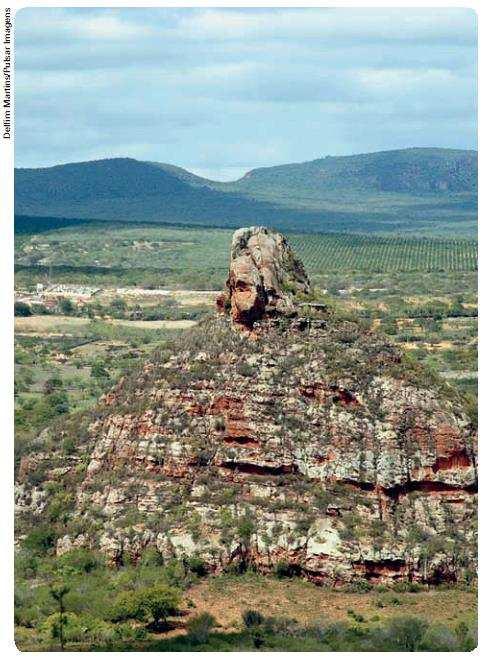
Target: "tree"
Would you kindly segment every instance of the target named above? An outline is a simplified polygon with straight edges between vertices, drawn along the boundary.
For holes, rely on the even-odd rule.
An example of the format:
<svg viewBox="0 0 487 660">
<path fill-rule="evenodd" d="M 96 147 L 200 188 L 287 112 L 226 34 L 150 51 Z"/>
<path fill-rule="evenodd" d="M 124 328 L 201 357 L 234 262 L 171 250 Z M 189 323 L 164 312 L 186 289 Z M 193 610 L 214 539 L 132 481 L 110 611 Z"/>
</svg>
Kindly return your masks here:
<svg viewBox="0 0 487 660">
<path fill-rule="evenodd" d="M 68 315 L 72 314 L 75 310 L 75 307 L 71 300 L 67 298 L 60 298 L 58 302 L 58 308 L 61 314 Z"/>
<path fill-rule="evenodd" d="M 180 602 L 180 593 L 176 588 L 165 585 L 160 585 L 149 588 L 142 591 L 140 597 L 140 604 L 146 618 L 151 617 L 155 626 L 157 626 L 161 620 L 165 622 L 168 616 L 176 613 Z"/>
<path fill-rule="evenodd" d="M 46 395 L 51 394 L 57 390 L 61 389 L 63 385 L 62 379 L 58 375 L 53 375 L 52 377 L 46 380 L 43 386 L 43 390 Z"/>
<path fill-rule="evenodd" d="M 133 592 L 126 592 L 121 594 L 115 602 L 111 618 L 115 621 L 125 621 L 130 619 L 153 624 L 156 628 L 161 621 L 165 622 L 168 616 L 177 612 L 180 602 L 181 596 L 179 590 L 166 584 L 161 584 Z"/>
<path fill-rule="evenodd" d="M 61 651 L 64 651 L 64 645 L 65 641 L 64 636 L 64 626 L 66 623 L 66 619 L 64 603 L 64 597 L 69 593 L 70 589 L 67 585 L 63 584 L 58 585 L 54 585 L 50 587 L 50 594 L 54 600 L 58 603 L 59 621 L 59 625 L 53 627 L 53 636 L 57 636 L 60 641 Z"/>
<path fill-rule="evenodd" d="M 68 315 L 73 313 L 75 309 L 74 305 L 73 304 L 69 298 L 60 298 L 58 304 L 58 308 L 62 315 L 63 314 Z"/>
</svg>

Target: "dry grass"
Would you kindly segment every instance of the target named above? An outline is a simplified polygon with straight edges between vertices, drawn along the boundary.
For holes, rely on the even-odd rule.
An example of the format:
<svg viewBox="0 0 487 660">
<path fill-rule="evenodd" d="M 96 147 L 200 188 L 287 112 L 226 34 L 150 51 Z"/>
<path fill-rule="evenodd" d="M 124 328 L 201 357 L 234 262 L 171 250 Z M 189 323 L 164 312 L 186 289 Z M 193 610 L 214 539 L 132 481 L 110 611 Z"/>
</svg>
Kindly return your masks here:
<svg viewBox="0 0 487 660">
<path fill-rule="evenodd" d="M 86 326 L 91 322 L 89 318 L 82 318 L 57 315 L 35 316 L 27 317 L 15 317 L 15 332 L 21 334 L 44 335 L 63 334 L 68 335 L 82 327 Z M 141 320 L 133 321 L 122 319 L 107 320 L 103 321 L 108 324 L 119 325 L 140 329 L 186 329 L 191 327 L 197 323 L 197 321 L 184 319 L 182 320 L 163 320 L 147 321 Z"/>
<path fill-rule="evenodd" d="M 363 616 L 366 621 L 384 621 L 392 617 L 403 616 L 417 616 L 431 622 L 441 622 L 453 625 L 462 620 L 469 621 L 475 619 L 477 608 L 477 595 L 472 592 L 453 589 L 443 590 L 432 589 L 421 593 L 370 592 L 365 594 L 344 592 L 326 589 L 298 579 L 279 580 L 262 576 L 240 577 L 222 576 L 205 580 L 191 588 L 187 594 L 188 600 L 194 602 L 195 608 L 190 610 L 191 615 L 198 612 L 207 611 L 213 614 L 223 628 L 229 630 L 238 628 L 241 624 L 241 614 L 248 609 L 255 609 L 265 615 L 295 618 L 302 624 L 308 624 L 318 620 L 350 620 L 350 611 Z"/>
<path fill-rule="evenodd" d="M 453 349 L 455 345 L 452 341 L 444 340 L 436 343 L 420 342 L 399 342 L 399 345 L 405 349 L 424 349 L 430 351 L 436 351 L 449 350 Z"/>
<path fill-rule="evenodd" d="M 187 329 L 197 324 L 197 321 L 185 319 L 177 320 L 155 320 L 151 321 L 137 320 L 132 321 L 123 319 L 114 319 L 106 322 L 115 325 L 119 325 L 141 329 Z"/>
<path fill-rule="evenodd" d="M 74 330 L 87 325 L 90 323 L 90 319 L 57 315 L 36 315 L 28 317 L 15 317 L 15 333 L 50 334 L 67 334 Z"/>
</svg>

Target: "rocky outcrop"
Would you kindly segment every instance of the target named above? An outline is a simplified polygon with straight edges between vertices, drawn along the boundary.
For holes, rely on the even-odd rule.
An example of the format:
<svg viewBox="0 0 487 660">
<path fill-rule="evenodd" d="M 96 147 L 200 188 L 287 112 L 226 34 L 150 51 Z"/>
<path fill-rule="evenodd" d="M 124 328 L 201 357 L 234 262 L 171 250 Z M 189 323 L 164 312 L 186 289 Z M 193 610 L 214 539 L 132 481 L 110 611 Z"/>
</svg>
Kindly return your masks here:
<svg viewBox="0 0 487 660">
<path fill-rule="evenodd" d="M 247 329 L 252 329 L 255 322 L 267 316 L 273 316 L 277 314 L 288 314 L 295 311 L 294 296 L 299 293 L 310 294 L 310 284 L 302 263 L 296 258 L 285 237 L 264 227 L 242 228 L 234 233 L 232 241 L 229 274 L 226 285 L 226 290 L 218 299 L 217 304 L 222 310 L 229 308 L 234 323 Z"/>
<path fill-rule="evenodd" d="M 165 558 L 197 555 L 212 570 L 252 564 L 263 571 L 273 571 L 277 565 L 320 584 L 335 584 L 362 579 L 378 582 L 409 579 L 430 582 L 461 579 L 475 571 L 476 437 L 458 396 L 449 386 L 404 360 L 400 351 L 379 335 L 329 309 L 309 306 L 304 319 L 283 285 L 283 273 L 300 273 L 264 258 L 258 262 L 253 237 L 266 236 L 264 255 L 270 255 L 281 239 L 267 231 L 252 229 L 234 239 L 228 293 L 235 323 L 247 332 L 236 332 L 225 316 L 208 319 L 153 356 L 141 371 L 125 378 L 104 398 L 91 423 L 89 439 L 80 444 L 75 455 L 39 453 L 23 462 L 19 499 L 24 510 L 32 500 L 39 521 L 48 509 L 54 482 L 71 493 L 74 504 L 58 541 L 59 553 L 81 545 L 100 549 L 115 563 L 140 556 L 148 546 L 156 547 Z M 240 255 L 253 273 L 248 307 L 240 293 Z M 295 286 L 307 291 L 307 278 L 296 275 Z M 35 466 L 36 483 L 29 485 L 29 466 Z M 256 306 L 256 300 L 266 300 L 263 308 Z"/>
</svg>

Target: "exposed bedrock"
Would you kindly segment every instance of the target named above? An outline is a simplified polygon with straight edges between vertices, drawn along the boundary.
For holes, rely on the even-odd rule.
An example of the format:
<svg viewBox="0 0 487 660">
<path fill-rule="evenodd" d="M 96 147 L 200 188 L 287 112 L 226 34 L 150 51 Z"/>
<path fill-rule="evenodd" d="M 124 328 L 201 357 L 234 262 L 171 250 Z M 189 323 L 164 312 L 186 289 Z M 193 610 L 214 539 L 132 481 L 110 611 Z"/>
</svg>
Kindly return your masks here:
<svg viewBox="0 0 487 660">
<path fill-rule="evenodd" d="M 283 235 L 263 227 L 250 227 L 238 230 L 234 233 L 232 241 L 229 271 L 225 292 L 218 298 L 218 305 L 222 308 L 229 307 L 235 324 L 251 329 L 255 322 L 267 316 L 292 313 L 294 309 L 294 296 L 299 293 L 309 294 L 310 284 L 301 261 L 295 256 L 286 239 Z"/>
<path fill-rule="evenodd" d="M 129 555 L 137 560 L 148 546 L 157 547 L 165 558 L 198 555 L 211 570 L 222 571 L 229 563 L 254 565 L 264 572 L 285 565 L 291 574 L 300 574 L 317 583 L 336 584 L 362 579 L 377 582 L 411 579 L 430 583 L 459 580 L 476 570 L 476 435 L 458 394 L 446 384 L 403 358 L 401 351 L 380 335 L 337 313 L 325 313 L 317 306 L 302 319 L 294 295 L 310 293 L 309 280 L 282 236 L 263 228 L 248 228 L 234 235 L 226 297 L 232 320 L 222 314 L 206 320 L 157 353 L 139 371 L 126 377 L 101 400 L 94 419 L 70 455 L 63 454 L 63 439 L 50 430 L 50 451 L 38 448 L 22 460 L 17 494 L 20 515 L 31 515 L 38 524 L 48 515 L 54 485 L 72 494 L 72 509 L 56 544 L 59 554 L 79 545 L 100 549 L 116 564 Z"/>
</svg>

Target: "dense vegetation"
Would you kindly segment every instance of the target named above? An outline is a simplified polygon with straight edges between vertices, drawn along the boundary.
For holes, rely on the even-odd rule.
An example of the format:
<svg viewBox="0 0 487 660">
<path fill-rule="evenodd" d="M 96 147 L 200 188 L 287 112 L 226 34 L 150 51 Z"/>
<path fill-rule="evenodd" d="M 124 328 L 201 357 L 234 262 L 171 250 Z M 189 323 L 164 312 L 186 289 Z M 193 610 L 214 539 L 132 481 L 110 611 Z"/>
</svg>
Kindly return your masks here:
<svg viewBox="0 0 487 660">
<path fill-rule="evenodd" d="M 16 171 L 16 213 L 22 215 L 118 221 L 169 223 L 229 227 L 260 223 L 288 231 L 407 232 L 434 234 L 474 235 L 476 218 L 477 152 L 440 149 L 411 149 L 337 158 L 328 157 L 310 162 L 253 170 L 237 182 L 220 183 L 202 179 L 174 166 L 122 158 L 70 164 L 38 169 L 20 169 Z"/>
</svg>

